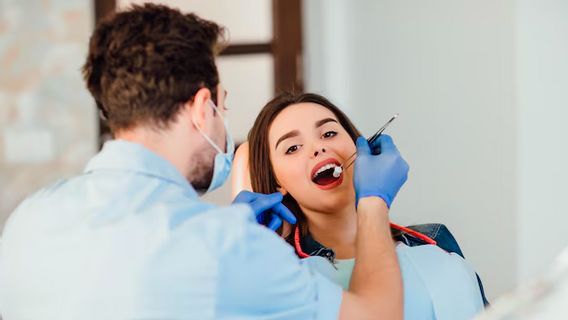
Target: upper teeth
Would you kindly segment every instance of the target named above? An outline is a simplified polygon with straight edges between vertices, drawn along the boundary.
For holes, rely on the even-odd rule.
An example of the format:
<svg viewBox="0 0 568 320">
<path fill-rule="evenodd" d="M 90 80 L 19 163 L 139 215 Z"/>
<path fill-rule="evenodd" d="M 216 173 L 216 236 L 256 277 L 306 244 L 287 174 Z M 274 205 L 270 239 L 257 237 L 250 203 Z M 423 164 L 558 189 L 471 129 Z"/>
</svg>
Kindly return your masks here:
<svg viewBox="0 0 568 320">
<path fill-rule="evenodd" d="M 329 163 L 331 164 L 327 164 L 318 169 L 316 173 L 313 176 L 314 179 L 317 175 L 326 170 L 337 167 L 337 165 L 333 163 Z"/>
</svg>

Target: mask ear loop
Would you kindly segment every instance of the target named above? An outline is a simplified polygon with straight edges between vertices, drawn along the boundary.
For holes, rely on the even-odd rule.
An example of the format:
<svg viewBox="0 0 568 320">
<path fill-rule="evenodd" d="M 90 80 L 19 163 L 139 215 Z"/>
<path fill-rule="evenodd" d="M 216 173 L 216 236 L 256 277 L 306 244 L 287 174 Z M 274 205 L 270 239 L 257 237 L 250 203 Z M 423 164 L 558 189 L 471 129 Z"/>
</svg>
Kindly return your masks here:
<svg viewBox="0 0 568 320">
<path fill-rule="evenodd" d="M 220 147 L 206 134 L 204 132 L 197 124 L 193 118 L 192 116 L 192 122 L 193 124 L 196 128 L 202 135 L 212 146 L 217 152 L 222 154 L 224 153 Z M 224 121 L 224 118 L 220 113 L 214 103 L 210 100 L 208 100 L 208 104 L 213 108 L 214 112 L 218 113 L 222 120 Z"/>
<path fill-rule="evenodd" d="M 209 143 L 218 153 L 224 153 L 217 145 L 215 142 L 213 142 L 211 138 L 206 135 L 203 131 L 195 122 L 193 118 L 192 117 L 192 121 L 194 125 L 196 128 Z"/>
<path fill-rule="evenodd" d="M 225 122 L 225 118 L 221 113 L 215 103 L 210 99 L 207 102 L 209 106 L 211 106 L 216 113 L 220 116 L 223 121 L 224 122 Z"/>
</svg>

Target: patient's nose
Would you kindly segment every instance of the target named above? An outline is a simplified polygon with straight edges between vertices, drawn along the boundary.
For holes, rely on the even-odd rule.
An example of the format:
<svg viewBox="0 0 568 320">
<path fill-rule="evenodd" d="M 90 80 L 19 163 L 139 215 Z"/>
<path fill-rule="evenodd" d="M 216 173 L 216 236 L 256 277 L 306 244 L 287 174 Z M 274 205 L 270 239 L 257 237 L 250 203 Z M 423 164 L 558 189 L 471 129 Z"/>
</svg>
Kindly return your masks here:
<svg viewBox="0 0 568 320">
<path fill-rule="evenodd" d="M 320 150 L 316 150 L 314 153 L 314 156 L 317 156 L 319 154 Z M 323 153 L 327 152 L 326 151 L 325 148 L 322 148 L 321 151 Z"/>
</svg>

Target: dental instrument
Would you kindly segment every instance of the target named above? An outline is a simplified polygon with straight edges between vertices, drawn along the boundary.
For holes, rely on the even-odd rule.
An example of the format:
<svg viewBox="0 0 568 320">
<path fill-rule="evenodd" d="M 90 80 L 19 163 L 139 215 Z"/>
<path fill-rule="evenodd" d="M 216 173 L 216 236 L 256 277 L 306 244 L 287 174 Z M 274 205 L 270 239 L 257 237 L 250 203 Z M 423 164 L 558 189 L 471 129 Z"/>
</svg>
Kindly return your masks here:
<svg viewBox="0 0 568 320">
<path fill-rule="evenodd" d="M 353 157 L 355 157 L 357 153 L 355 152 L 348 158 L 339 166 L 334 168 L 333 177 L 337 178 L 341 175 L 343 171 L 347 169 L 354 163 L 355 159 L 354 159 L 349 163 L 345 167 L 345 163 L 349 162 Z M 371 144 L 382 134 L 382 132 L 400 115 L 397 113 L 392 116 L 390 120 L 385 123 L 374 135 L 367 139 L 368 143 Z"/>
</svg>

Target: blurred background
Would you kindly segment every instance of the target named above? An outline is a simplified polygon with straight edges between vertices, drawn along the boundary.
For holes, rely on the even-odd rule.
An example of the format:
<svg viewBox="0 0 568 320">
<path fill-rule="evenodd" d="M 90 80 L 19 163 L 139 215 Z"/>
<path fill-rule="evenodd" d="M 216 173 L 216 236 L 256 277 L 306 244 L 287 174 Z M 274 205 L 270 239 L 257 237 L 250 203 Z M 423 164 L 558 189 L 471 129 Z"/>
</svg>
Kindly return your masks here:
<svg viewBox="0 0 568 320">
<path fill-rule="evenodd" d="M 401 117 L 388 129 L 411 166 L 410 177 L 391 212 L 393 221 L 404 224 L 435 222 L 446 224 L 458 239 L 464 252 L 483 279 L 490 299 L 514 288 L 520 282 L 545 272 L 555 256 L 568 244 L 565 228 L 568 224 L 566 149 L 568 109 L 568 1 L 562 0 L 303 0 L 173 0 L 160 2 L 195 13 L 226 26 L 230 33 L 230 45 L 218 59 L 221 78 L 229 93 L 230 123 L 235 139 L 242 143 L 260 108 L 276 93 L 285 90 L 322 93 L 342 108 L 366 135 L 372 133 L 397 111 Z M 22 199 L 45 184 L 79 173 L 108 136 L 81 78 L 80 69 L 85 59 L 89 37 L 97 20 L 118 9 L 146 1 L 108 0 L 0 0 L 0 227 Z M 230 202 L 228 185 L 207 197 L 208 201 L 224 204 Z"/>
</svg>

